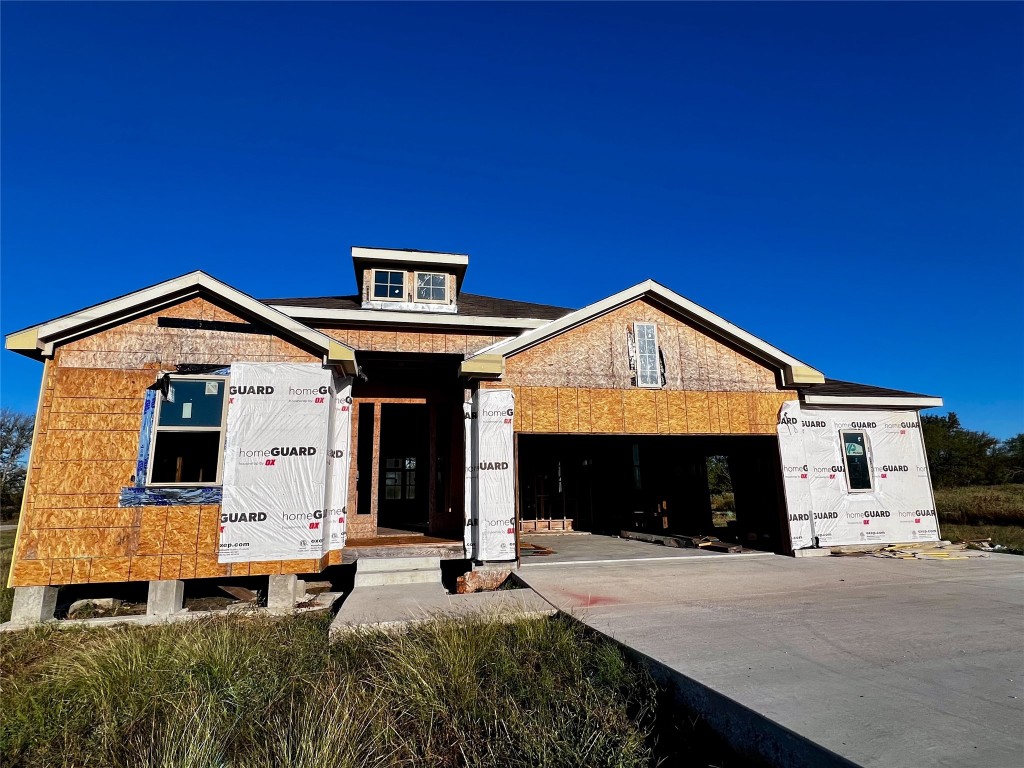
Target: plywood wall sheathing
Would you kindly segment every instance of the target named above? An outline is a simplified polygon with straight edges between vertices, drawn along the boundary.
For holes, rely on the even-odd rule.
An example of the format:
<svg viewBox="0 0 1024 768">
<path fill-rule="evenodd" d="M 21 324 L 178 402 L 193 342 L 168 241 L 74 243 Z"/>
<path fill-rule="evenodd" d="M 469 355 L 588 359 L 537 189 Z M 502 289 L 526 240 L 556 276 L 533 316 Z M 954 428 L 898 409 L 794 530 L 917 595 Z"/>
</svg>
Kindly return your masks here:
<svg viewBox="0 0 1024 768">
<path fill-rule="evenodd" d="M 632 387 L 627 344 L 627 332 L 634 322 L 651 322 L 657 324 L 658 342 L 665 359 L 666 391 L 776 391 L 776 378 L 773 370 L 642 298 L 626 305 L 507 358 L 504 380 L 506 386 L 545 386 L 604 389 L 626 389 Z"/>
<path fill-rule="evenodd" d="M 160 327 L 159 316 L 246 323 L 244 319 L 202 298 L 191 299 L 64 345 L 44 365 L 40 405 L 11 582 L 15 586 L 248 575 L 249 564 L 223 565 L 217 563 L 220 505 L 203 506 L 118 508 L 119 489 L 133 484 L 144 394 L 161 369 L 172 369 L 180 363 L 281 362 L 317 362 L 319 358 L 274 335 Z M 259 572 L 307 572 L 314 561 L 260 564 Z"/>
</svg>

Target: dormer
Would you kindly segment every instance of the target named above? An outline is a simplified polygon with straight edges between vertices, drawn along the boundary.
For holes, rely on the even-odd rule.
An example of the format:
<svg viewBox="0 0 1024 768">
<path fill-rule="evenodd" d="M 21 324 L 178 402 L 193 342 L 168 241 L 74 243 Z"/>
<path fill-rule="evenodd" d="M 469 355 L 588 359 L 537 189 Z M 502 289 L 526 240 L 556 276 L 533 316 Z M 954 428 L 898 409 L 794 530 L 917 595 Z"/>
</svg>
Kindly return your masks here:
<svg viewBox="0 0 1024 768">
<path fill-rule="evenodd" d="M 357 283 L 360 287 L 362 309 L 445 313 L 456 313 L 458 297 L 468 263 L 468 255 L 423 251 L 360 247 L 353 247 L 351 252 Z"/>
</svg>

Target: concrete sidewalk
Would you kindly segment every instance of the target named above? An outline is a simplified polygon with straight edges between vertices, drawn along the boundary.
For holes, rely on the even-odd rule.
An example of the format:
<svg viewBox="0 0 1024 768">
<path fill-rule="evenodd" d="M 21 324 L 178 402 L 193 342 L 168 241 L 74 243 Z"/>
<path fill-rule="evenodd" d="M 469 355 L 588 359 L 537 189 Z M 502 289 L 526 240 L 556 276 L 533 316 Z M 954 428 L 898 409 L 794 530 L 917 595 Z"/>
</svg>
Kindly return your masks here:
<svg viewBox="0 0 1024 768">
<path fill-rule="evenodd" d="M 554 605 L 674 671 L 694 704 L 713 710 L 738 706 L 762 733 L 767 721 L 862 766 L 1024 766 L 1024 558 L 1002 554 L 985 558 L 940 562 L 837 557 L 804 559 L 737 557 L 684 563 L 674 560 L 521 569 L 520 578 Z M 794 753 L 783 765 L 822 764 Z"/>
<path fill-rule="evenodd" d="M 555 609 L 531 589 L 515 589 L 459 595 L 446 593 L 440 583 L 423 583 L 386 586 L 358 587 L 347 597 L 331 624 L 330 633 L 334 635 L 354 628 L 367 626 L 390 627 L 447 616 L 468 616 L 474 614 L 498 615 L 505 617 L 517 617 L 529 615 L 549 615 L 555 613 Z"/>
</svg>

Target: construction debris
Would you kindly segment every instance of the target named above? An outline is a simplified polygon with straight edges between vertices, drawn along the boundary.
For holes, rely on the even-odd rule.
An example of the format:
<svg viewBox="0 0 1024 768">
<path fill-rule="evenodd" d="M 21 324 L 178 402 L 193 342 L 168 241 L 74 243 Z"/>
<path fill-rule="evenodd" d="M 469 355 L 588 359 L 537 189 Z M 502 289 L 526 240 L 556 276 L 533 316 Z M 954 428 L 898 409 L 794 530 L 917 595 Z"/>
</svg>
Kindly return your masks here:
<svg viewBox="0 0 1024 768">
<path fill-rule="evenodd" d="M 954 544 L 947 541 L 939 542 L 925 542 L 906 544 L 893 544 L 878 548 L 852 550 L 848 547 L 841 549 L 834 549 L 831 554 L 839 556 L 869 556 L 878 558 L 912 560 L 964 560 L 973 557 L 985 557 L 985 553 L 977 549 L 969 549 L 967 542 Z"/>
<path fill-rule="evenodd" d="M 220 589 L 242 603 L 250 603 L 255 602 L 258 598 L 258 593 L 245 588 L 236 586 L 231 586 L 219 585 Z"/>
</svg>

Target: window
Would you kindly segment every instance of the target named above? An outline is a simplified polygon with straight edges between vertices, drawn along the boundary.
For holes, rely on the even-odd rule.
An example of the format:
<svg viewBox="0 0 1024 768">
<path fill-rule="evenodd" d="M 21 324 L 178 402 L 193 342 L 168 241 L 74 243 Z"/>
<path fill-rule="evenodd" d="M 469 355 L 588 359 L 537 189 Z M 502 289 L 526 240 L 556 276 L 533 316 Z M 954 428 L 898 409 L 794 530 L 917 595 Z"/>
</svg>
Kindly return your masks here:
<svg viewBox="0 0 1024 768">
<path fill-rule="evenodd" d="M 404 297 L 404 283 L 405 273 L 400 271 L 378 270 L 373 271 L 374 278 L 372 295 L 374 299 L 397 300 L 402 300 Z"/>
<path fill-rule="evenodd" d="M 634 334 L 636 349 L 636 363 L 637 387 L 658 388 L 662 386 L 661 372 L 657 340 L 656 324 L 650 323 L 644 323 L 636 322 L 634 326 Z"/>
<path fill-rule="evenodd" d="M 841 436 L 846 474 L 849 490 L 853 492 L 872 491 L 871 467 L 868 453 L 865 433 L 861 431 L 842 431 Z"/>
<path fill-rule="evenodd" d="M 385 498 L 391 500 L 398 500 L 402 499 L 411 500 L 415 499 L 416 491 L 416 458 L 390 458 L 385 461 Z"/>
<path fill-rule="evenodd" d="M 447 275 L 442 273 L 416 272 L 416 300 L 428 302 L 445 302 L 447 299 Z"/>
<path fill-rule="evenodd" d="M 221 377 L 171 377 L 167 397 L 158 397 L 150 461 L 149 485 L 215 485 L 220 483 L 223 450 L 226 378 Z"/>
</svg>

